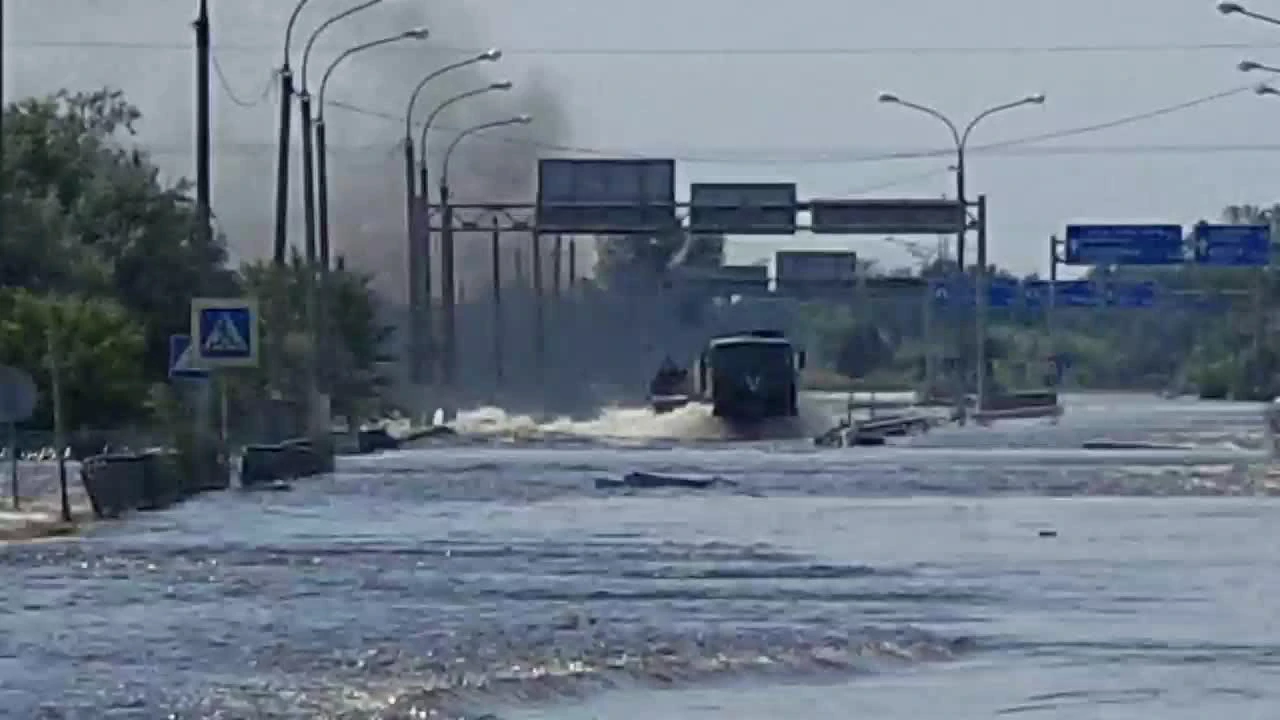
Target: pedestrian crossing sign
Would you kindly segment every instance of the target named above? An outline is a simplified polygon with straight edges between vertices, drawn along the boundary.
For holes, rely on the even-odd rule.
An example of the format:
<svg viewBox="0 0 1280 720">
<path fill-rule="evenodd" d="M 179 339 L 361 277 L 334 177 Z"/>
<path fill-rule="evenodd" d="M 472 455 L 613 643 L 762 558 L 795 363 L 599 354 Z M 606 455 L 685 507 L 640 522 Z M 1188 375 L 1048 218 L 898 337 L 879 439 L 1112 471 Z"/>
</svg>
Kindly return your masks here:
<svg viewBox="0 0 1280 720">
<path fill-rule="evenodd" d="M 209 374 L 207 370 L 196 365 L 190 335 L 170 335 L 169 342 L 169 378 L 202 379 L 207 378 Z"/>
<path fill-rule="evenodd" d="M 199 366 L 207 368 L 234 367 L 254 367 L 258 365 L 259 345 L 258 310 L 256 301 L 240 298 L 196 298 L 191 303 L 191 325 L 192 349 Z"/>
</svg>

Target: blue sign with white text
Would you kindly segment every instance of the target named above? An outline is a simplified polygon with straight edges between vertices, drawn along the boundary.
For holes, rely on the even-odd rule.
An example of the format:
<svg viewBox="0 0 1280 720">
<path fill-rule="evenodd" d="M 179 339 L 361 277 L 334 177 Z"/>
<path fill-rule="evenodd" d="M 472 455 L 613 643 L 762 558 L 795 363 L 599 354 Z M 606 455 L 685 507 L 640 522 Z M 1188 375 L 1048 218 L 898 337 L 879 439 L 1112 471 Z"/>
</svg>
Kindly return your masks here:
<svg viewBox="0 0 1280 720">
<path fill-rule="evenodd" d="M 974 282 L 967 280 L 931 281 L 930 285 L 935 304 L 945 307 L 963 306 L 968 307 L 976 306 L 977 293 Z M 1006 278 L 989 278 L 987 290 L 987 307 L 1000 309 L 1014 307 L 1019 297 L 1019 282 Z"/>
<path fill-rule="evenodd" d="M 1107 287 L 1106 302 L 1108 307 L 1131 309 L 1141 309 L 1153 307 L 1156 303 L 1157 291 L 1155 283 L 1151 282 L 1133 284 L 1115 284 Z"/>
<path fill-rule="evenodd" d="M 209 373 L 207 369 L 196 367 L 194 355 L 191 348 L 191 336 L 183 334 L 169 336 L 169 360 L 168 365 L 170 378 L 202 379 L 208 377 Z"/>
<path fill-rule="evenodd" d="M 1196 226 L 1194 240 L 1195 260 L 1198 264 L 1223 267 L 1261 267 L 1269 264 L 1271 252 L 1271 228 L 1266 225 L 1223 225 L 1201 224 Z"/>
<path fill-rule="evenodd" d="M 1054 305 L 1065 307 L 1099 307 L 1102 303 L 1103 299 L 1092 282 L 1083 280 L 1075 281 L 1058 281 L 1053 289 Z"/>
<path fill-rule="evenodd" d="M 1105 225 L 1068 225 L 1066 229 L 1064 263 L 1070 265 L 1171 265 L 1185 262 L 1183 230 L 1180 225 L 1161 224 L 1155 225 L 1132 225 L 1109 224 Z"/>
</svg>

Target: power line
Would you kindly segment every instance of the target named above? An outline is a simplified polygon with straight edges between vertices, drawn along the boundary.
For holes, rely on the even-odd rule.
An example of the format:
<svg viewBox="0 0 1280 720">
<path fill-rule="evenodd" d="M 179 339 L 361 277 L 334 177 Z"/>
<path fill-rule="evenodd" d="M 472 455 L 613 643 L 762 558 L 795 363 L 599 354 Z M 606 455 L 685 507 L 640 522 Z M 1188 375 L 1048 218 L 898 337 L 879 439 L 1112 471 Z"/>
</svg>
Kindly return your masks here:
<svg viewBox="0 0 1280 720">
<path fill-rule="evenodd" d="M 691 156 L 665 152 L 639 153 L 632 151 L 604 150 L 530 142 L 511 137 L 477 136 L 474 141 L 477 145 L 484 142 L 535 146 L 541 149 L 559 150 L 576 154 L 628 158 L 663 157 L 691 164 L 734 164 L 750 166 L 786 163 L 805 165 L 849 165 L 944 156 L 955 152 L 949 149 L 898 151 L 876 154 L 845 149 L 815 150 L 800 151 L 794 148 L 755 150 L 753 155 L 717 157 Z M 1132 144 L 984 149 L 982 156 L 1009 159 L 1060 156 L 1134 155 L 1139 156 L 1216 155 L 1239 153 L 1280 153 L 1280 144 L 1259 144 Z M 276 148 L 275 144 L 263 142 L 243 142 L 232 140 L 215 141 L 221 154 L 261 155 L 265 151 Z M 329 152 L 347 154 L 371 154 L 386 151 L 392 145 L 381 144 L 330 146 Z M 155 155 L 187 154 L 191 149 L 176 145 L 143 145 L 139 147 Z M 924 173 L 914 174 L 890 181 L 888 186 L 924 179 L 949 172 L 943 169 L 935 169 Z M 880 187 L 876 184 L 863 190 L 867 193 Z M 441 131 L 457 132 L 442 126 Z M 973 148 L 969 152 L 975 152 L 983 148 Z"/>
<path fill-rule="evenodd" d="M 1089 54 L 1158 54 L 1215 52 L 1280 49 L 1280 43 L 1234 42 L 1207 43 L 1101 44 L 1067 44 L 1024 46 L 942 46 L 815 47 L 793 48 L 747 47 L 576 47 L 503 47 L 505 55 L 598 57 L 607 56 L 693 56 L 777 56 L 810 57 L 898 55 L 1016 55 Z M 10 41 L 7 46 L 17 49 L 190 51 L 193 47 L 187 43 L 118 40 L 63 40 L 57 39 L 27 40 Z M 380 51 L 462 55 L 476 54 L 488 49 L 476 47 L 389 47 Z M 279 53 L 279 47 L 270 44 L 216 44 L 216 50 L 229 53 Z M 317 44 L 317 49 L 344 50 L 345 46 Z"/>
<path fill-rule="evenodd" d="M 1181 112 L 1251 91 L 1252 85 L 1236 87 L 1149 110 L 1101 122 L 974 146 L 972 152 L 1020 154 L 1093 155 L 1120 152 L 1156 154 L 1253 151 L 1268 152 L 1275 146 L 1263 144 L 1235 145 L 1160 145 L 1097 146 L 1090 148 L 1041 148 L 1010 152 L 1017 147 L 1107 130 Z M 695 156 L 676 153 L 675 159 L 686 163 L 755 165 L 772 162 L 792 162 L 810 164 L 851 164 L 913 158 L 944 157 L 954 154 L 954 148 L 870 153 L 844 150 L 805 150 L 798 154 L 796 149 L 764 151 L 755 149 L 741 155 Z M 476 142 L 487 141 L 532 145 L 541 149 L 585 155 L 627 157 L 670 155 L 659 153 L 639 154 L 635 152 L 554 144 L 492 135 L 478 137 Z M 373 110 L 341 101 L 330 101 L 328 105 L 361 115 L 403 123 L 403 116 Z M 790 160 L 781 156 L 787 153 L 795 154 Z M 445 132 L 457 130 L 440 127 Z"/>
<path fill-rule="evenodd" d="M 210 59 L 216 77 L 221 88 L 227 97 L 236 105 L 243 108 L 252 108 L 262 104 L 272 95 L 272 91 L 276 87 L 275 82 L 279 71 L 273 71 L 262 89 L 253 100 L 246 100 L 239 96 L 232 87 L 216 55 L 211 54 Z"/>
</svg>

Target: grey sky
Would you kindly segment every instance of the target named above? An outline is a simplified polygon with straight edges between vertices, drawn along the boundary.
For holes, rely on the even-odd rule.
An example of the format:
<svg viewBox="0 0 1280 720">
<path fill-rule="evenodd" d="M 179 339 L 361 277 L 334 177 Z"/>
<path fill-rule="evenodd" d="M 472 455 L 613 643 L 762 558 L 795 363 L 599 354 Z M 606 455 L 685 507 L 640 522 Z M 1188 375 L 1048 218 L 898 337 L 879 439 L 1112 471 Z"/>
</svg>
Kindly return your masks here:
<svg viewBox="0 0 1280 720">
<path fill-rule="evenodd" d="M 992 119 L 973 136 L 975 145 L 1093 124 L 1169 105 L 1257 81 L 1234 70 L 1244 57 L 1280 64 L 1280 28 L 1218 15 L 1211 0 L 973 0 L 900 0 L 891 3 L 860 0 L 646 0 L 412 0 L 412 6 L 428 6 L 434 46 L 505 47 L 502 74 L 520 80 L 543 72 L 562 104 L 570 128 L 553 134 L 571 146 L 681 158 L 682 181 L 796 180 L 805 196 L 841 196 L 909 178 L 874 194 L 935 196 L 951 190 L 946 158 L 855 162 L 860 156 L 946 147 L 947 133 L 937 121 L 874 101 L 881 89 L 936 107 L 962 122 L 986 106 L 1042 91 L 1049 102 Z M 1279 195 L 1272 134 L 1280 119 L 1280 99 L 1243 94 L 1132 125 L 1036 144 L 1013 154 L 974 153 L 970 162 L 970 191 L 990 196 L 992 259 L 1020 271 L 1043 270 L 1046 237 L 1073 220 L 1196 220 L 1234 202 L 1268 203 Z M 146 139 L 164 151 L 167 168 L 189 175 L 191 56 L 180 48 L 33 47 L 40 41 L 136 42 L 179 46 L 189 43 L 192 3 L 169 0 L 49 0 L 9 5 L 9 96 L 110 83 L 124 88 L 147 114 Z M 247 233 L 263 233 L 270 213 L 269 176 L 275 100 L 247 110 L 218 94 L 218 209 Z M 283 0 L 214 0 L 216 44 L 231 85 L 241 95 L 257 97 L 277 61 L 287 3 Z M 412 75 L 449 56 L 416 49 L 354 61 L 331 95 L 369 108 L 399 113 L 410 82 L 387 83 L 388 68 Z M 367 146 L 386 170 L 385 193 L 395 195 L 396 124 L 329 111 L 335 144 Z M 1009 47 L 1237 44 L 1275 44 L 1275 48 L 1086 52 L 1010 52 Z M 895 265 L 909 262 L 905 254 L 872 239 L 799 238 L 785 240 L 791 247 L 851 247 Z M 363 41 L 392 30 L 404 15 L 379 8 L 352 30 Z M 776 243 L 747 239 L 733 244 L 733 259 L 750 260 L 774 251 Z M 352 2 L 314 0 L 307 27 Z M 373 161 L 336 153 L 334 174 Z M 1199 146 L 1199 150 L 1130 152 L 1131 147 Z M 1254 0 L 1255 9 L 1280 15 L 1280 0 Z M 1222 145 L 1266 145 L 1249 151 L 1205 150 Z M 930 50 L 925 48 L 990 48 L 988 53 Z M 241 241 L 244 252 L 264 251 L 268 244 Z M 785 52 L 717 53 L 716 48 Z M 701 48 L 705 53 L 657 52 Z"/>
</svg>

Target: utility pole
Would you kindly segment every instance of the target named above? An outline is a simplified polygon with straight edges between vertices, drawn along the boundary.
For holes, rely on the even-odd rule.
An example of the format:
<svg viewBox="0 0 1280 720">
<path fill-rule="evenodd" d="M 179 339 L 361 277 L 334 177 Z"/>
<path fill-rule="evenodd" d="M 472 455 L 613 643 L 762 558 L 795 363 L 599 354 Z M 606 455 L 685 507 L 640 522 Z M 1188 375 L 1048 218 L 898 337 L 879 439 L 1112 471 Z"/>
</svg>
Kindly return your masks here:
<svg viewBox="0 0 1280 720">
<path fill-rule="evenodd" d="M 211 97 L 212 91 L 210 74 L 211 54 L 210 21 L 207 0 L 200 0 L 194 25 L 196 50 L 196 99 L 195 155 L 196 173 L 196 223 L 195 232 L 198 245 L 203 248 L 212 245 L 211 156 L 210 150 L 211 122 Z M 195 426 L 194 443 L 197 460 L 197 465 L 203 476 L 206 442 L 206 430 L 211 424 L 211 389 L 209 381 L 199 383 L 195 390 L 197 394 L 197 412 L 193 413 Z"/>
<path fill-rule="evenodd" d="M 211 91 L 210 68 L 211 61 L 210 24 L 207 0 L 199 0 L 197 16 L 194 24 L 196 48 L 196 119 L 195 138 L 197 237 L 202 246 L 207 246 L 211 238 L 211 183 L 210 150 L 211 121 L 210 116 Z"/>
</svg>

